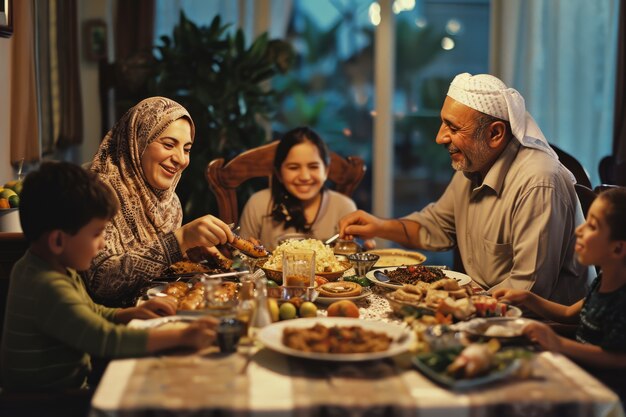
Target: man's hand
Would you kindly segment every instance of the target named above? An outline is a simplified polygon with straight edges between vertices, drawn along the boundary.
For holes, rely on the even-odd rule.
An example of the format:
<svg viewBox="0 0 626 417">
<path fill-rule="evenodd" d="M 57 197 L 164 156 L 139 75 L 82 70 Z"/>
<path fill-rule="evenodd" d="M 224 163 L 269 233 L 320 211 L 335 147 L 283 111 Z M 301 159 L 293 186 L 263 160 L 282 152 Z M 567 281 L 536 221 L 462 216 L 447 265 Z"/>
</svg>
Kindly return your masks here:
<svg viewBox="0 0 626 417">
<path fill-rule="evenodd" d="M 339 229 L 341 238 L 350 240 L 357 236 L 366 239 L 371 239 L 378 236 L 384 220 L 370 214 L 362 210 L 358 210 L 345 216 L 339 221 Z"/>
<path fill-rule="evenodd" d="M 531 293 L 526 290 L 521 290 L 505 288 L 501 288 L 493 291 L 492 296 L 500 301 L 507 301 L 514 305 L 524 306 L 524 305 Z"/>
</svg>

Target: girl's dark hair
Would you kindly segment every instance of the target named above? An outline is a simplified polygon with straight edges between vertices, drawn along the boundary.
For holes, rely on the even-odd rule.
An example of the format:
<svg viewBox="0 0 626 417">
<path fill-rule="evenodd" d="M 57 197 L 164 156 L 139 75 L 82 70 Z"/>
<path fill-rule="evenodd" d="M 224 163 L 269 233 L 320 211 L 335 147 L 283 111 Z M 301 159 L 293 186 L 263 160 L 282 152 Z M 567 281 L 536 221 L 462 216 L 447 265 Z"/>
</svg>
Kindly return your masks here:
<svg viewBox="0 0 626 417">
<path fill-rule="evenodd" d="M 320 157 L 327 169 L 330 163 L 330 153 L 325 143 L 317 133 L 308 127 L 298 127 L 289 131 L 283 135 L 277 147 L 274 159 L 274 174 L 271 180 L 272 206 L 271 215 L 273 219 L 278 222 L 283 223 L 285 228 L 294 227 L 297 231 L 306 233 L 310 231 L 310 226 L 306 222 L 303 205 L 300 200 L 288 192 L 283 184 L 278 178 L 283 163 L 292 147 L 299 144 L 306 142 L 312 143 L 318 150 Z"/>
<path fill-rule="evenodd" d="M 24 181 L 19 208 L 21 226 L 27 240 L 32 243 L 45 233 L 57 229 L 73 235 L 95 218 L 110 220 L 119 210 L 119 203 L 116 196 L 110 187 L 101 181 L 95 173 L 68 162 L 44 162 L 37 171 L 29 173 Z"/>
<path fill-rule="evenodd" d="M 626 216 L 624 215 L 626 212 L 626 187 L 616 187 L 614 188 L 610 188 L 600 193 L 598 197 L 608 203 L 606 209 L 606 221 L 610 229 L 610 240 L 626 240 Z"/>
</svg>

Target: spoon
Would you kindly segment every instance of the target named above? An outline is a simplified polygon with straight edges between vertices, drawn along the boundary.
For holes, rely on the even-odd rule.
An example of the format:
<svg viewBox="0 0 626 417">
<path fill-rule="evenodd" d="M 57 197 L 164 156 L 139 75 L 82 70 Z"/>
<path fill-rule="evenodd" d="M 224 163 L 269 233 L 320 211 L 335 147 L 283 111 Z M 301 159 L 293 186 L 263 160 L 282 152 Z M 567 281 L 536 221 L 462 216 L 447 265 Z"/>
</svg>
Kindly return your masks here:
<svg viewBox="0 0 626 417">
<path fill-rule="evenodd" d="M 378 270 L 377 269 L 374 273 L 375 278 L 380 282 L 398 285 L 403 285 L 402 283 L 394 280 L 391 280 L 387 275 L 382 272 Z"/>
</svg>

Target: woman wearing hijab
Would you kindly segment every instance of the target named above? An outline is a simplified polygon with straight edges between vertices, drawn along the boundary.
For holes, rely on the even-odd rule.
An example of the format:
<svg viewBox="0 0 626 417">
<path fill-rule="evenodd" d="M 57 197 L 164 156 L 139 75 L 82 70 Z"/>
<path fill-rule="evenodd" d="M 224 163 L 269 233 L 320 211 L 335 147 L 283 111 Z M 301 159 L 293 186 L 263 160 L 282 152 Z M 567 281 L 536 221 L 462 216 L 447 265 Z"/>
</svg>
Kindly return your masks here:
<svg viewBox="0 0 626 417">
<path fill-rule="evenodd" d="M 188 111 L 178 103 L 163 97 L 152 97 L 142 101 L 128 111 L 107 134 L 93 160 L 91 167 L 115 192 L 122 208 L 106 228 L 106 246 L 93 261 L 90 269 L 82 274 L 92 296 L 101 303 L 110 306 L 125 306 L 133 302 L 140 291 L 155 277 L 161 275 L 168 266 L 181 260 L 188 249 L 198 246 L 213 246 L 232 241 L 233 235 L 226 223 L 209 214 L 182 226 L 182 206 L 174 191 L 183 171 L 189 164 L 189 157 L 194 138 L 195 128 Z"/>
</svg>

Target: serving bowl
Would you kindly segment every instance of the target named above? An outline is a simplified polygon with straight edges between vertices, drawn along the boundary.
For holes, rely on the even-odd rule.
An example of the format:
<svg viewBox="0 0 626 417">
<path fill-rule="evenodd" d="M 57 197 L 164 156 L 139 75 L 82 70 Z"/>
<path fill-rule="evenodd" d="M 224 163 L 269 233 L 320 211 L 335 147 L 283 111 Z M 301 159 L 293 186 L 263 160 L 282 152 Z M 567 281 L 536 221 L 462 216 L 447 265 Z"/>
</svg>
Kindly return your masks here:
<svg viewBox="0 0 626 417">
<path fill-rule="evenodd" d="M 348 259 L 355 270 L 357 276 L 361 277 L 365 275 L 379 259 L 379 255 L 370 253 L 360 252 L 362 253 L 355 253 L 348 255 Z"/>
<path fill-rule="evenodd" d="M 315 275 L 320 276 L 330 281 L 335 281 L 342 277 L 345 272 L 351 268 L 352 268 L 352 264 L 349 262 L 340 261 L 341 267 L 340 271 L 324 272 L 316 272 Z M 283 283 L 282 282 L 282 270 L 278 270 L 267 268 L 261 265 L 261 268 L 265 273 L 268 279 L 272 280 L 279 284 Z"/>
</svg>

